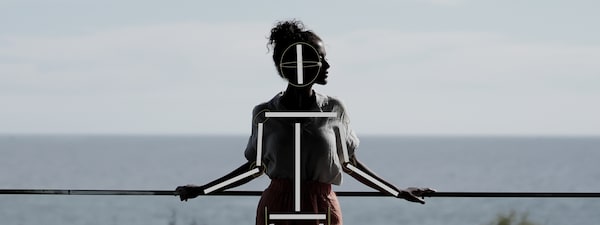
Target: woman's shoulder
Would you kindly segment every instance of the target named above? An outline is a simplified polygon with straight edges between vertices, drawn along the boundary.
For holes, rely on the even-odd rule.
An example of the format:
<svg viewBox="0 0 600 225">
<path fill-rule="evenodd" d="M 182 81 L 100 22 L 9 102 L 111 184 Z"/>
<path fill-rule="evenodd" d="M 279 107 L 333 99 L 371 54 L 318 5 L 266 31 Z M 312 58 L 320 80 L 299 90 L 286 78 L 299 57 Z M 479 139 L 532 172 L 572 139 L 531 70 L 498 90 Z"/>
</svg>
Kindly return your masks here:
<svg viewBox="0 0 600 225">
<path fill-rule="evenodd" d="M 339 119 L 347 123 L 351 122 L 350 121 L 348 117 L 348 113 L 346 109 L 346 107 L 343 101 L 339 98 L 335 96 L 326 95 L 322 94 L 318 94 L 317 97 L 317 101 L 319 101 L 319 97 L 321 99 L 319 103 L 322 111 L 337 112 L 338 112 L 338 115 Z"/>
<path fill-rule="evenodd" d="M 323 108 L 326 108 L 334 110 L 340 110 L 345 111 L 345 107 L 343 101 L 339 98 L 337 96 L 333 96 L 324 94 L 318 93 L 315 92 L 317 96 L 317 101 L 319 105 Z"/>
<path fill-rule="evenodd" d="M 267 111 L 275 110 L 276 109 L 280 99 L 281 95 L 281 93 L 279 93 L 277 94 L 269 100 L 261 103 L 254 106 L 253 111 L 253 115 L 256 115 L 262 112 Z"/>
</svg>

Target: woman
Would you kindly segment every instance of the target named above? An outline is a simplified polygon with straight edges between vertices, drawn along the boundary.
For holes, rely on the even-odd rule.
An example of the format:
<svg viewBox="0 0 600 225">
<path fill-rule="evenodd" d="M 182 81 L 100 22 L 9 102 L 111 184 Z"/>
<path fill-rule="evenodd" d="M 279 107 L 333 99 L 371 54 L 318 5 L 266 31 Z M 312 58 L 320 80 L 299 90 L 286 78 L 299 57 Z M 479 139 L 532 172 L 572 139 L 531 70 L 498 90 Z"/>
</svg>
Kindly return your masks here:
<svg viewBox="0 0 600 225">
<path fill-rule="evenodd" d="M 322 213 L 329 213 L 330 224 L 342 225 L 342 217 L 336 194 L 330 189 L 332 184 L 340 185 L 342 180 L 341 172 L 344 171 L 364 184 L 381 191 L 412 202 L 425 203 L 419 196 L 434 191 L 427 188 L 423 189 L 415 188 L 399 189 L 382 179 L 357 160 L 354 152 L 358 145 L 358 139 L 349 125 L 349 120 L 343 105 L 338 99 L 315 92 L 311 87 L 315 84 L 326 85 L 329 65 L 325 57 L 326 53 L 321 38 L 311 31 L 305 29 L 301 21 L 280 21 L 272 28 L 269 43 L 273 50 L 273 59 L 279 75 L 288 81 L 287 89 L 273 97 L 270 101 L 257 105 L 253 111 L 253 124 L 252 133 L 245 152 L 248 162 L 229 174 L 205 185 L 199 186 L 190 185 L 181 186 L 176 189 L 182 201 L 204 194 L 206 189 L 244 173 L 256 167 L 257 157 L 257 145 L 259 132 L 262 136 L 261 171 L 265 172 L 271 179 L 270 185 L 263 193 L 258 205 L 256 220 L 257 225 L 265 225 L 265 214 L 272 212 L 295 212 L 294 196 L 294 166 L 295 126 L 300 126 L 301 168 L 301 212 Z M 276 118 L 266 117 L 265 112 L 334 112 L 336 117 L 316 117 Z M 223 190 L 235 187 L 250 181 L 255 176 L 250 176 L 218 189 Z M 276 224 L 299 224 L 292 221 L 280 221 Z M 302 224 L 319 224 L 319 221 L 302 221 Z M 263 128 L 260 133 L 258 127 L 259 123 Z M 362 175 L 353 171 L 362 170 Z M 341 156 L 345 150 L 347 158 Z M 379 182 L 374 184 L 373 179 Z"/>
</svg>

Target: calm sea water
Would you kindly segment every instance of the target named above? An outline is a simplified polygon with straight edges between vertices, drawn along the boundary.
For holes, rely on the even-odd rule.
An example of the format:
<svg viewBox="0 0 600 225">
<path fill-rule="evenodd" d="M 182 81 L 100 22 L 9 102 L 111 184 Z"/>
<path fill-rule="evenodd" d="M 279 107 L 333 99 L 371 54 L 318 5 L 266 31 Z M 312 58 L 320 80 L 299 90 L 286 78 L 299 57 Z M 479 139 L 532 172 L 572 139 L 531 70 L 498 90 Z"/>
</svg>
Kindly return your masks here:
<svg viewBox="0 0 600 225">
<path fill-rule="evenodd" d="M 400 187 L 416 186 L 431 187 L 441 191 L 497 191 L 600 192 L 600 138 L 550 137 L 362 137 L 357 156 L 381 176 Z M 118 189 L 158 189 L 171 190 L 180 185 L 192 183 L 201 184 L 223 175 L 244 162 L 243 151 L 247 138 L 232 136 L 209 137 L 205 136 L 13 136 L 0 136 L 0 188 Z M 133 225 L 169 225 L 253 224 L 258 197 L 202 197 L 183 203 L 173 196 L 80 196 L 0 195 L 0 225 L 46 225 L 79 224 L 102 225 L 122 224 Z M 340 197 L 346 225 L 433 224 L 456 225 L 486 225 L 499 214 L 514 212 L 525 214 L 533 221 L 549 225 L 581 225 L 600 224 L 600 198 L 535 199 L 529 198 L 428 198 L 425 206 L 392 198 Z M 338 190 L 369 190 L 346 175 L 343 186 L 334 187 Z M 269 179 L 264 176 L 238 189 L 243 190 L 263 190 Z"/>
</svg>

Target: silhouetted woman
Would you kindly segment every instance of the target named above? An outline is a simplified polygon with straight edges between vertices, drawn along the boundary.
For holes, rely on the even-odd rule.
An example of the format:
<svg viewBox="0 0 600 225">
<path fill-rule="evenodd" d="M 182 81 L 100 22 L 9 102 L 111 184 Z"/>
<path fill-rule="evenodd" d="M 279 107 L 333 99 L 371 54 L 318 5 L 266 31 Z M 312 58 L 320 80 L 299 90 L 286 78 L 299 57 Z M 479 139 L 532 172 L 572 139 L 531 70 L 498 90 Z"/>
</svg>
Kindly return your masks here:
<svg viewBox="0 0 600 225">
<path fill-rule="evenodd" d="M 400 189 L 380 178 L 357 159 L 354 153 L 358 146 L 359 140 L 351 128 L 347 112 L 339 99 L 315 92 L 312 88 L 313 84 L 326 85 L 328 76 L 328 64 L 322 39 L 312 31 L 306 30 L 300 21 L 293 20 L 279 22 L 272 28 L 269 43 L 273 51 L 273 59 L 279 75 L 288 81 L 287 90 L 277 94 L 269 101 L 256 106 L 253 111 L 252 133 L 245 151 L 248 162 L 229 174 L 205 185 L 199 186 L 190 185 L 177 187 L 177 191 L 183 201 L 205 193 L 206 189 L 255 168 L 257 158 L 258 124 L 262 122 L 262 163 L 261 170 L 268 175 L 271 180 L 269 187 L 263 192 L 257 208 L 256 225 L 265 225 L 265 209 L 270 213 L 294 213 L 294 174 L 295 124 L 300 124 L 301 168 L 301 212 L 320 213 L 330 213 L 330 222 L 334 225 L 342 225 L 342 215 L 336 195 L 332 190 L 331 184 L 341 185 L 343 170 L 362 183 L 385 193 L 393 193 L 383 188 L 382 184 L 397 192 L 396 196 L 413 202 L 425 203 L 419 196 L 434 190 L 416 188 Z M 274 118 L 265 116 L 265 112 L 334 112 L 336 117 Z M 251 176 L 218 189 L 219 191 L 235 187 L 247 182 L 257 176 Z M 268 221 L 277 224 L 320 224 L 316 221 Z M 349 166 L 362 171 L 381 183 L 377 184 L 356 173 L 349 170 Z M 347 161 L 343 159 L 344 144 L 348 156 Z M 301 67 L 302 71 L 297 70 Z"/>
</svg>

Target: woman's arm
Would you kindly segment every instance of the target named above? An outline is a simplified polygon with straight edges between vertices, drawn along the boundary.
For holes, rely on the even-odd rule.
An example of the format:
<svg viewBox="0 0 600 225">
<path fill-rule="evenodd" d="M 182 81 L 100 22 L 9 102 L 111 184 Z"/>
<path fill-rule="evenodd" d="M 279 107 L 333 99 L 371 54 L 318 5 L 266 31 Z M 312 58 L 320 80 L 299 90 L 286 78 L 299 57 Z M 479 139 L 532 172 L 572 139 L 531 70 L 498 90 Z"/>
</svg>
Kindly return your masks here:
<svg viewBox="0 0 600 225">
<path fill-rule="evenodd" d="M 428 188 L 414 188 L 400 189 L 396 187 L 392 184 L 379 177 L 377 174 L 372 171 L 365 165 L 357 159 L 355 155 L 351 155 L 350 162 L 344 165 L 344 171 L 357 180 L 362 183 L 370 187 L 385 193 L 390 193 L 391 195 L 395 195 L 395 197 L 402 198 L 409 201 L 424 204 L 425 202 L 421 197 L 423 194 L 435 192 L 435 190 Z M 374 180 L 380 183 L 373 182 L 373 180 Z M 360 172 L 364 173 L 361 176 Z M 370 177 L 371 179 L 367 178 Z"/>
<path fill-rule="evenodd" d="M 220 178 L 201 186 L 191 185 L 180 186 L 176 188 L 176 192 L 182 201 L 213 192 L 220 191 L 236 187 L 242 185 L 259 176 L 264 172 L 264 166 L 256 166 L 256 161 L 259 161 L 256 149 L 257 145 L 259 121 L 263 121 L 265 120 L 263 112 L 266 110 L 266 103 L 255 106 L 252 115 L 252 132 L 247 146 L 244 152 L 245 156 L 248 161 L 236 169 Z"/>
<path fill-rule="evenodd" d="M 263 167 L 256 167 L 254 161 L 248 161 L 233 171 L 220 178 L 201 186 L 193 185 L 178 186 L 176 189 L 176 193 L 180 196 L 181 201 L 186 201 L 189 199 L 194 198 L 200 195 L 209 193 L 210 192 L 220 191 L 236 187 L 247 183 L 253 179 L 259 176 L 263 171 Z"/>
</svg>

